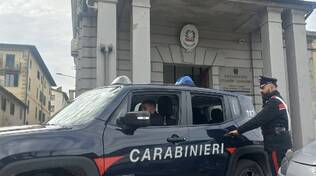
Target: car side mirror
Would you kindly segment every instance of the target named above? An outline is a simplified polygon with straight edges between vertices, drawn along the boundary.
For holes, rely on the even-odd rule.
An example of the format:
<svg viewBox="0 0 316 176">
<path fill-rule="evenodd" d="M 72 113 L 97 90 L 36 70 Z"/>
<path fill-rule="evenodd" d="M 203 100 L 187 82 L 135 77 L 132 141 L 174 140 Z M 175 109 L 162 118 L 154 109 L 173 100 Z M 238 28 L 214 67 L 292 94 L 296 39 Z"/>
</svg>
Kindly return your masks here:
<svg viewBox="0 0 316 176">
<path fill-rule="evenodd" d="M 150 113 L 146 111 L 140 111 L 136 112 L 129 112 L 124 116 L 119 118 L 118 120 L 118 124 L 120 124 L 124 129 L 135 130 L 138 128 L 143 127 L 150 126 L 151 122 L 150 121 Z"/>
</svg>

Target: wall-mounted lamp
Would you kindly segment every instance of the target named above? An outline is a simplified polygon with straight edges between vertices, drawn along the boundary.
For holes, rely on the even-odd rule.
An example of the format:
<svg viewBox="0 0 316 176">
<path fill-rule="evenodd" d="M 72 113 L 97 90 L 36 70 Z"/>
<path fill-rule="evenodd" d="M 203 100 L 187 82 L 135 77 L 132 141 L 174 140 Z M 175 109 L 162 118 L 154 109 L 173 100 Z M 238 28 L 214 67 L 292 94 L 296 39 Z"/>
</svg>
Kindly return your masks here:
<svg viewBox="0 0 316 176">
<path fill-rule="evenodd" d="M 88 8 L 97 9 L 97 2 L 95 0 L 89 1 L 91 0 L 86 0 L 86 4 Z"/>
<path fill-rule="evenodd" d="M 243 38 L 242 38 L 238 40 L 238 42 L 240 45 L 244 45 L 246 42 L 247 41 Z"/>
</svg>

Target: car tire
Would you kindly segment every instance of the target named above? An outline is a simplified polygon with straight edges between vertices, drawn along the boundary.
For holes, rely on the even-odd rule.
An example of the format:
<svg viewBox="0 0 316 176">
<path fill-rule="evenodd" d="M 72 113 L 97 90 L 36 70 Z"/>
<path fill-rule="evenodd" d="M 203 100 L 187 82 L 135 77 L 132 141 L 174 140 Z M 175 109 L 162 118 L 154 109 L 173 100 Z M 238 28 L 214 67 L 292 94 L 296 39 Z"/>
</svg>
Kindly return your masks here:
<svg viewBox="0 0 316 176">
<path fill-rule="evenodd" d="M 33 175 L 35 176 L 53 176 L 53 174 L 47 173 L 39 173 L 37 174 Z"/>
<path fill-rule="evenodd" d="M 47 171 L 49 172 L 45 171 L 32 171 L 34 172 L 23 173 L 25 174 L 20 174 L 17 176 L 74 176 L 71 174 L 66 172 L 60 171 Z"/>
<path fill-rule="evenodd" d="M 257 162 L 250 160 L 243 159 L 243 160 L 238 161 L 234 176 L 264 176 L 264 174 L 263 170 L 259 164 Z"/>
</svg>

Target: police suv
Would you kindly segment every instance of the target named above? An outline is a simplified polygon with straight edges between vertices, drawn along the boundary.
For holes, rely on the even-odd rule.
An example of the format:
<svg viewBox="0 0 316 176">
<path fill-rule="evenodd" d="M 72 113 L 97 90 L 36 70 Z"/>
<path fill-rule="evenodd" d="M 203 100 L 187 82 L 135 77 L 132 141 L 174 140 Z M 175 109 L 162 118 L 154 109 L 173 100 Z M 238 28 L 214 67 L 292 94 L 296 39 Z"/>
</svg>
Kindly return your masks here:
<svg viewBox="0 0 316 176">
<path fill-rule="evenodd" d="M 261 133 L 257 129 L 236 137 L 225 135 L 229 130 L 234 129 L 248 120 L 255 115 L 251 99 L 242 95 L 227 92 L 195 87 L 181 86 L 150 85 L 117 84 L 85 92 L 45 124 L 28 126 L 0 128 L 0 176 L 100 176 L 117 175 L 121 176 L 170 175 L 187 175 L 202 176 L 206 175 L 221 176 L 263 176 L 270 175 L 267 156 L 264 152 Z M 162 120 L 161 124 L 153 124 L 150 112 L 140 111 L 141 103 L 146 100 L 150 100 L 156 103 L 156 112 Z"/>
</svg>

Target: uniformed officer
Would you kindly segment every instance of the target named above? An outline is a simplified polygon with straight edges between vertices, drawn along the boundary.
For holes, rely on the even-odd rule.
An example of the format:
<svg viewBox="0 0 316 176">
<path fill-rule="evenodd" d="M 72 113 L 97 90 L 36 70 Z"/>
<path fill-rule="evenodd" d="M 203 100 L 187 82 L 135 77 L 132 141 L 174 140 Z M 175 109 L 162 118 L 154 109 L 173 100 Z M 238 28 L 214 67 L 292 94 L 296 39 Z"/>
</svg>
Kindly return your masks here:
<svg viewBox="0 0 316 176">
<path fill-rule="evenodd" d="M 263 102 L 263 109 L 253 118 L 244 124 L 240 126 L 237 130 L 231 131 L 227 134 L 232 135 L 238 135 L 256 128 L 261 127 L 262 132 L 264 139 L 264 147 L 269 157 L 271 170 L 273 175 L 277 175 L 278 170 L 282 160 L 286 153 L 288 149 L 292 149 L 292 143 L 290 134 L 289 129 L 289 115 L 287 105 L 286 105 L 277 89 L 277 79 L 261 76 L 260 79 L 260 91 L 262 96 Z"/>
</svg>

